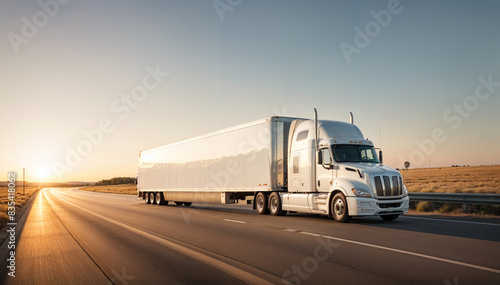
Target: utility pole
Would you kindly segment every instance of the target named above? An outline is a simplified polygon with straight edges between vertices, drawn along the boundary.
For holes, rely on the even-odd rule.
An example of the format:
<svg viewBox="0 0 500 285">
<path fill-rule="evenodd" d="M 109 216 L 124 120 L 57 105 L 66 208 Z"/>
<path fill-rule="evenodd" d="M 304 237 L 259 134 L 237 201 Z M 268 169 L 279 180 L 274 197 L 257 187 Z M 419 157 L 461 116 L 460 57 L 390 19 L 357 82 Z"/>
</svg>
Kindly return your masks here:
<svg viewBox="0 0 500 285">
<path fill-rule="evenodd" d="M 26 185 L 25 180 L 25 168 L 23 168 L 23 195 L 25 195 L 25 183 Z"/>
</svg>

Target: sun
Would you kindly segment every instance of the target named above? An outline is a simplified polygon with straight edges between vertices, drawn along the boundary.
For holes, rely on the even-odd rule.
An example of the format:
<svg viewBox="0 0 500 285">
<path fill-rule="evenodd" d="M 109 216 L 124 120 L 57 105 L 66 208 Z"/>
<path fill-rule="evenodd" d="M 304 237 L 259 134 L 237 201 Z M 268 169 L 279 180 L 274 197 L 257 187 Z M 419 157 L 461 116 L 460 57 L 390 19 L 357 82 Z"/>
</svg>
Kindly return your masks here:
<svg viewBox="0 0 500 285">
<path fill-rule="evenodd" d="M 47 178 L 49 174 L 49 171 L 45 168 L 38 168 L 36 172 L 38 178 L 43 180 Z"/>
</svg>

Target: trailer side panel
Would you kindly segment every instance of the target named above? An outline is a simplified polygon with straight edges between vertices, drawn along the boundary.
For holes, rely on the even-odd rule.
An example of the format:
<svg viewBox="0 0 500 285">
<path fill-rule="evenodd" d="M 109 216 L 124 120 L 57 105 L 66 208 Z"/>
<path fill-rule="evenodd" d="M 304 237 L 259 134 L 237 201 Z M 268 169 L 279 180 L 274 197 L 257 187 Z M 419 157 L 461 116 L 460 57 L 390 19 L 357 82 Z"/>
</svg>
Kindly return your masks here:
<svg viewBox="0 0 500 285">
<path fill-rule="evenodd" d="M 259 121 L 189 140 L 142 152 L 139 159 L 139 190 L 143 192 L 167 191 L 190 192 L 188 191 L 227 192 L 282 191 L 286 185 L 286 146 L 289 125 L 292 118 L 274 118 Z"/>
</svg>

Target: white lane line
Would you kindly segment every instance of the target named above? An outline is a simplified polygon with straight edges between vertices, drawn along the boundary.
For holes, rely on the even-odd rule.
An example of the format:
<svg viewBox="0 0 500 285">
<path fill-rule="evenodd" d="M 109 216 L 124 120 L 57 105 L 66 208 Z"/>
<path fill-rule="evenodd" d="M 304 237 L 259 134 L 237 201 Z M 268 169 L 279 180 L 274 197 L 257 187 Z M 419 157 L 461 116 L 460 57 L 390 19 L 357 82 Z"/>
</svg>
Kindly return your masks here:
<svg viewBox="0 0 500 285">
<path fill-rule="evenodd" d="M 303 231 L 299 232 L 302 234 L 309 235 L 317 237 L 318 237 L 322 236 L 320 234 L 316 234 L 307 232 L 301 232 Z"/>
<path fill-rule="evenodd" d="M 50 193 L 55 197 L 73 206 L 109 222 L 146 238 L 154 241 L 188 256 L 199 261 L 214 267 L 238 279 L 250 284 L 273 284 L 266 280 L 229 264 L 221 261 L 188 248 L 165 239 L 141 230 L 132 226 L 123 223 L 86 209 L 62 198 L 55 194 Z"/>
<path fill-rule="evenodd" d="M 329 236 L 311 233 L 298 231 L 299 230 L 287 229 L 282 229 L 287 232 L 291 232 L 302 233 L 306 235 L 317 236 L 338 241 L 343 242 L 375 248 L 399 253 L 434 260 L 443 262 L 462 266 L 476 269 L 490 272 L 500 274 L 500 270 L 486 267 L 452 260 L 413 252 L 391 248 L 357 241 L 340 238 Z"/>
<path fill-rule="evenodd" d="M 224 221 L 231 222 L 235 223 L 246 224 L 246 222 L 237 220 L 225 219 L 224 220 Z"/>
<path fill-rule="evenodd" d="M 416 219 L 425 220 L 435 221 L 448 222 L 462 223 L 473 224 L 481 225 L 494 226 L 500 226 L 500 224 L 489 223 L 477 222 L 466 221 L 456 220 L 441 219 L 435 218 L 427 218 L 417 217 L 402 215 L 400 218 Z"/>
</svg>

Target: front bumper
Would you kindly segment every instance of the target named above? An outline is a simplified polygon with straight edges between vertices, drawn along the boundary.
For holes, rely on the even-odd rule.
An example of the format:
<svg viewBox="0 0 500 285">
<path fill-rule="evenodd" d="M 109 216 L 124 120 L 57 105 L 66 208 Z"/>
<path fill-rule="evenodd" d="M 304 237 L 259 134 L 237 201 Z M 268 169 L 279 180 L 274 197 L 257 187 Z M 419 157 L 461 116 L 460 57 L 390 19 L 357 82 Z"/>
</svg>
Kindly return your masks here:
<svg viewBox="0 0 500 285">
<path fill-rule="evenodd" d="M 356 197 L 346 197 L 350 216 L 364 216 L 377 215 L 398 214 L 402 214 L 408 212 L 409 208 L 409 196 L 401 198 L 396 199 L 380 200 L 374 198 Z"/>
</svg>

